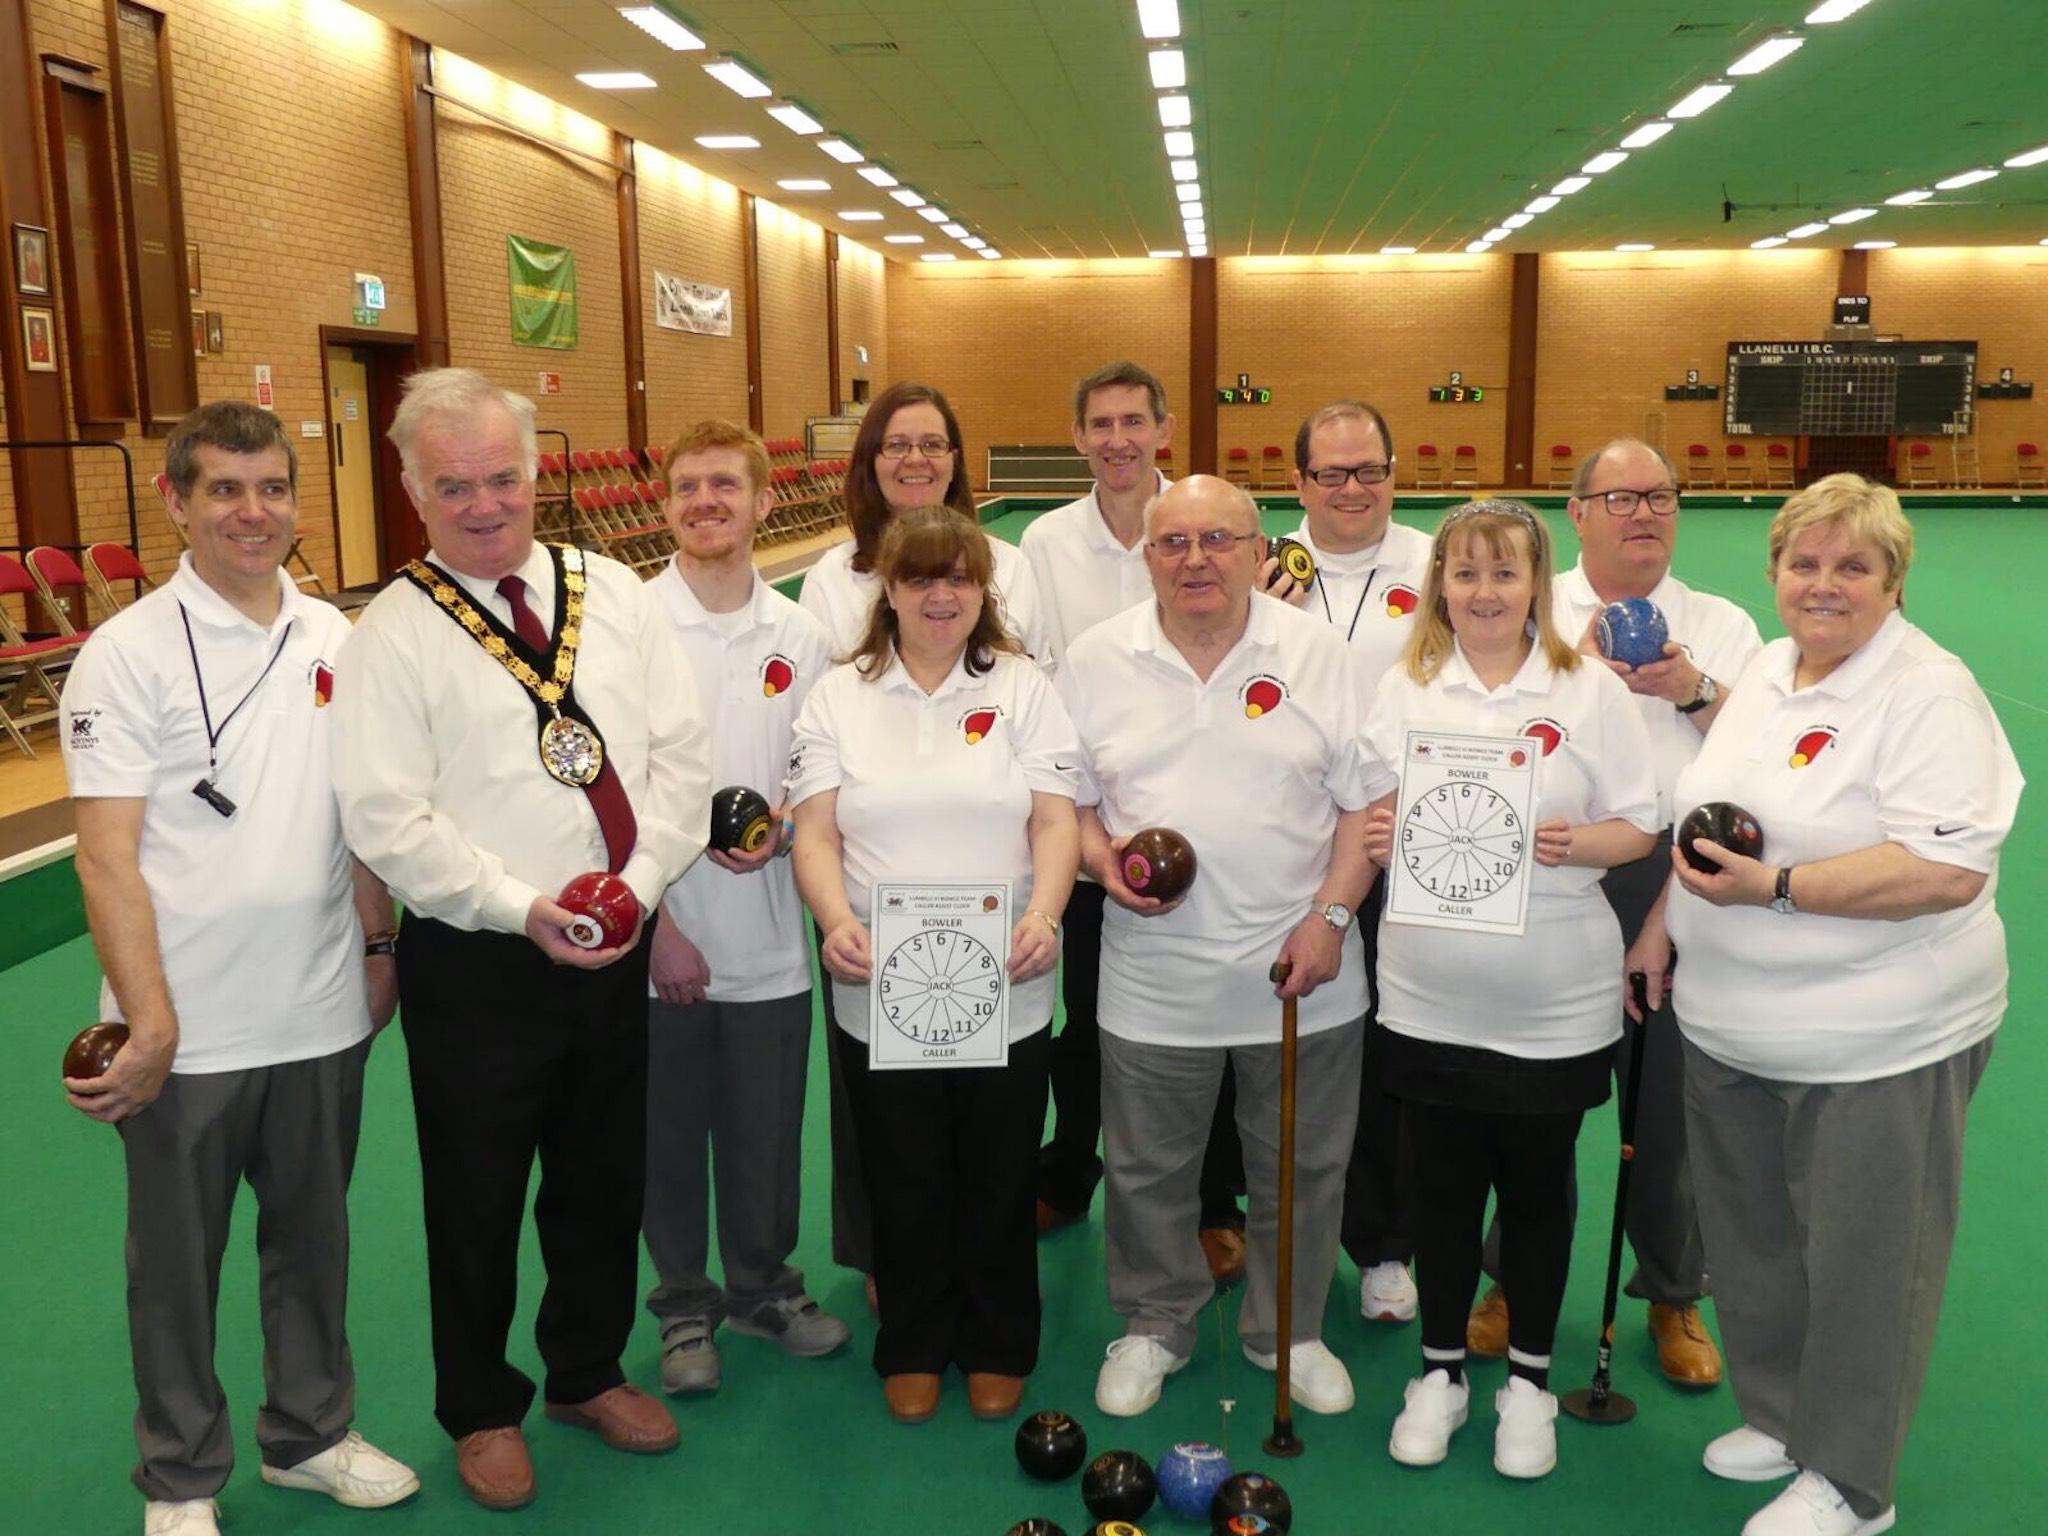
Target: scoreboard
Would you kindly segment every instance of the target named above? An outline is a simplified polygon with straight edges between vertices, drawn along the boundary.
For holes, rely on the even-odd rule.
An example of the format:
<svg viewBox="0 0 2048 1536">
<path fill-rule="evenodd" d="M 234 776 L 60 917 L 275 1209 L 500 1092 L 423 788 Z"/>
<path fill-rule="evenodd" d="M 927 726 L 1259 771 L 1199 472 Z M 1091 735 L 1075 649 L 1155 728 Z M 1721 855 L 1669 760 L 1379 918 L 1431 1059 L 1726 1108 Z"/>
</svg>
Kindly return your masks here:
<svg viewBox="0 0 2048 1536">
<path fill-rule="evenodd" d="M 1824 341 L 1820 342 L 1732 342 L 1728 345 L 1724 422 L 1727 435 L 1826 436 L 1967 435 L 1973 428 L 1977 347 L 1976 341 L 1885 342 Z"/>
</svg>

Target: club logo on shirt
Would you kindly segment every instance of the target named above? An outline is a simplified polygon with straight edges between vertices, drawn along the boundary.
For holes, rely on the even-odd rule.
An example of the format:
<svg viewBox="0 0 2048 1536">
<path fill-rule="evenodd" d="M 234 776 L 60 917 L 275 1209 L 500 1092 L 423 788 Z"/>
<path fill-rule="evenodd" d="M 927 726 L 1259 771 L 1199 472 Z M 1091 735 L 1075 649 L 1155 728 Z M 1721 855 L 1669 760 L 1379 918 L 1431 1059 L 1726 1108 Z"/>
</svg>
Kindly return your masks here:
<svg viewBox="0 0 2048 1536">
<path fill-rule="evenodd" d="M 1250 678 L 1241 688 L 1238 696 L 1247 718 L 1258 719 L 1270 714 L 1281 706 L 1288 696 L 1286 683 L 1270 675 L 1260 674 Z"/>
<path fill-rule="evenodd" d="M 94 749 L 99 743 L 95 731 L 95 722 L 100 712 L 97 706 L 83 709 L 67 710 L 69 747 L 74 751 Z"/>
<path fill-rule="evenodd" d="M 312 686 L 316 708 L 323 708 L 332 701 L 335 681 L 332 666 L 323 659 L 315 659 L 309 669 L 309 679 Z"/>
<path fill-rule="evenodd" d="M 989 706 L 968 709 L 961 717 L 958 724 L 967 744 L 971 746 L 979 743 L 993 730 L 996 722 L 1004 714 L 1000 707 Z"/>
<path fill-rule="evenodd" d="M 1519 734 L 1535 739 L 1541 746 L 1543 755 L 1547 757 L 1555 752 L 1559 746 L 1569 740 L 1569 732 L 1562 724 L 1548 717 L 1536 717 L 1524 723 L 1520 728 Z"/>
<path fill-rule="evenodd" d="M 1797 739 L 1789 759 L 1789 766 L 1796 769 L 1807 766 L 1837 738 L 1838 731 L 1833 726 L 1822 725 L 1810 728 L 1802 732 Z"/>
<path fill-rule="evenodd" d="M 1412 614 L 1419 604 L 1419 592 L 1407 584 L 1397 583 L 1388 587 L 1384 595 L 1385 613 L 1388 618 L 1398 618 Z"/>
<path fill-rule="evenodd" d="M 793 661 L 780 653 L 771 653 L 762 661 L 758 674 L 761 682 L 763 696 L 772 698 L 788 691 L 794 683 L 796 674 Z"/>
</svg>

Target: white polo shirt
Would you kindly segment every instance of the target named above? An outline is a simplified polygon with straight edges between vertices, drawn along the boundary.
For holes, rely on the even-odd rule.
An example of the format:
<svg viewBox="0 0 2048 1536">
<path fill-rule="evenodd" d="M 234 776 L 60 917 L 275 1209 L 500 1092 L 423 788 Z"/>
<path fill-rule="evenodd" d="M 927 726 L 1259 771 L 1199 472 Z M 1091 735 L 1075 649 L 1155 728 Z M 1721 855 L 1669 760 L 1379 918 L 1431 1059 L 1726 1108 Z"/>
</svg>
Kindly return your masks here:
<svg viewBox="0 0 2048 1536">
<path fill-rule="evenodd" d="M 1315 559 L 1318 575 L 1303 610 L 1335 626 L 1360 657 L 1362 671 L 1374 685 L 1399 658 L 1411 637 L 1433 546 L 1431 535 L 1391 521 L 1381 542 L 1364 550 L 1343 554 L 1327 552 L 1316 545 L 1306 519 L 1289 537 L 1303 544 Z"/>
<path fill-rule="evenodd" d="M 97 627 L 73 666 L 64 690 L 62 748 L 72 796 L 145 799 L 138 861 L 151 898 L 163 968 L 181 1031 L 172 1070 L 187 1074 L 242 1070 L 326 1056 L 370 1034 L 363 969 L 363 933 L 352 902 L 352 878 L 330 771 L 332 664 L 351 630 L 346 618 L 329 604 L 305 596 L 280 572 L 281 611 L 267 629 L 248 619 L 198 577 L 188 552 L 170 581 Z M 218 739 L 218 788 L 237 808 L 226 818 L 192 792 L 209 768 L 194 650 Z M 102 984 L 102 1019 L 123 1018 L 110 985 Z"/>
<path fill-rule="evenodd" d="M 2000 849 L 2011 827 L 2024 780 L 1997 717 L 1965 665 L 1895 611 L 1871 640 L 1818 684 L 1795 690 L 1796 643 L 1786 638 L 1769 643 L 1744 673 L 1695 762 L 1679 778 L 1675 803 L 1682 814 L 1709 800 L 1734 800 L 1757 817 L 1765 837 L 1764 859 L 1773 866 L 1808 863 L 1894 841 L 1924 859 L 1989 875 L 1979 897 L 1963 908 L 1896 921 L 1844 918 L 1747 906 L 1716 908 L 1673 884 L 1667 917 L 1679 951 L 1675 1007 L 1686 1036 L 1715 1059 L 1760 1077 L 1797 1082 L 1849 1082 L 1892 1076 L 1945 1059 L 1994 1033 L 2007 1007 L 2005 932 L 1994 903 Z"/>
<path fill-rule="evenodd" d="M 1161 629 L 1156 602 L 1137 606 L 1089 630 L 1071 648 L 1057 681 L 1082 742 L 1084 768 L 1079 803 L 1095 806 L 1113 837 L 1160 825 L 1183 834 L 1196 852 L 1199 873 L 1180 907 L 1162 916 L 1140 917 L 1111 902 L 1105 909 L 1098 1012 L 1101 1028 L 1122 1039 L 1185 1048 L 1275 1043 L 1281 1021 L 1267 972 L 1328 873 L 1338 815 L 1368 805 L 1359 750 L 1359 722 L 1372 690 L 1340 638 L 1327 625 L 1261 593 L 1253 595 L 1245 634 L 1203 683 Z M 1298 1025 L 1304 1035 L 1351 1023 L 1366 1012 L 1367 980 L 1355 962 L 1299 1002 Z"/>
<path fill-rule="evenodd" d="M 1665 615 L 1671 638 L 1681 643 L 1695 665 L 1728 690 L 1762 647 L 1760 632 L 1751 614 L 1725 598 L 1691 589 L 1667 573 L 1648 596 Z M 1631 694 L 1648 730 L 1658 793 L 1658 811 L 1662 826 L 1673 825 L 1672 793 L 1680 772 L 1697 756 L 1705 736 L 1690 719 L 1664 699 Z M 1553 582 L 1553 621 L 1567 644 L 1577 645 L 1594 617 L 1607 606 L 1595 592 L 1581 561 Z"/>
<path fill-rule="evenodd" d="M 853 571 L 854 542 L 849 539 L 828 549 L 803 577 L 798 603 L 823 623 L 831 639 L 835 658 L 850 656 L 864 635 L 882 584 L 877 574 Z M 1007 631 L 1032 658 L 1046 654 L 1046 639 L 1036 586 L 1029 567 L 1017 547 L 990 534 L 993 560 L 992 595 L 1001 598 Z"/>
<path fill-rule="evenodd" d="M 1037 517 L 1024 530 L 1019 545 L 1032 571 L 1037 597 L 1044 615 L 1047 650 L 1039 658 L 1049 671 L 1058 669 L 1070 644 L 1092 626 L 1155 595 L 1145 560 L 1143 536 L 1128 549 L 1116 539 L 1103 517 L 1095 487 L 1086 496 Z M 1157 494 L 1171 483 L 1155 470 Z"/>
<path fill-rule="evenodd" d="M 755 575 L 749 602 L 735 612 L 714 614 L 705 609 L 672 561 L 648 583 L 657 605 L 673 627 L 710 721 L 711 780 L 714 786 L 747 785 L 777 804 L 797 714 L 810 691 L 832 666 L 830 642 L 819 622 Z M 775 859 L 754 873 L 736 874 L 706 858 L 697 861 L 668 889 L 663 905 L 677 929 L 699 947 L 710 969 L 709 1000 L 720 1002 L 760 1002 L 807 994 L 812 976 L 802 910 L 788 859 Z"/>
<path fill-rule="evenodd" d="M 1534 1059 L 1560 1059 L 1600 1050 L 1620 1037 L 1623 938 L 1594 868 L 1537 866 L 1532 869 L 1524 935 L 1476 934 L 1381 920 L 1379 935 L 1379 1020 L 1388 1027 L 1411 1037 Z M 1555 672 L 1538 645 L 1512 680 L 1489 692 L 1458 647 L 1429 685 L 1418 685 L 1402 667 L 1386 674 L 1366 727 L 1368 787 L 1373 799 L 1395 790 L 1407 731 L 1419 729 L 1534 738 L 1540 743 L 1532 824 L 1560 818 L 1575 826 L 1620 819 L 1650 833 L 1659 827 L 1646 730 L 1625 684 L 1587 657 L 1571 672 Z"/>
<path fill-rule="evenodd" d="M 871 885 L 878 881 L 1007 880 L 1013 924 L 1030 906 L 1034 877 L 1028 827 L 1033 792 L 1074 797 L 1078 748 L 1066 711 L 1045 676 L 1026 658 L 1004 654 L 979 678 L 968 674 L 964 658 L 934 693 L 927 695 L 897 662 L 870 683 L 850 663 L 835 667 L 814 689 L 797 719 L 787 781 L 791 805 L 834 789 L 847 897 L 860 921 L 871 923 Z M 1014 1042 L 1049 1026 L 1056 972 L 1050 971 L 1011 989 L 1008 1035 Z M 868 987 L 832 980 L 837 1025 L 858 1041 L 868 1039 Z"/>
</svg>

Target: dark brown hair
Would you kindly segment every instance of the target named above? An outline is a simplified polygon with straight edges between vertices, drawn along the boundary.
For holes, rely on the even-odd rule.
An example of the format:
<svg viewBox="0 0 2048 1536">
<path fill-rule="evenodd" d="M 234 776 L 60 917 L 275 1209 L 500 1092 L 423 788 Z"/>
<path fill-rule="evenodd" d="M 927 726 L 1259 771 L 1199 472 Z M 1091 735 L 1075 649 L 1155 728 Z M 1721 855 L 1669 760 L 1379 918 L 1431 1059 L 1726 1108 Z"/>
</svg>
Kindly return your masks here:
<svg viewBox="0 0 2048 1536">
<path fill-rule="evenodd" d="M 1075 391 L 1075 426 L 1085 427 L 1089 397 L 1098 390 L 1116 387 L 1138 387 L 1146 390 L 1152 416 L 1155 422 L 1163 421 L 1166 414 L 1166 394 L 1164 386 L 1154 374 L 1132 361 L 1122 360 L 1105 365 L 1079 382 Z"/>
<path fill-rule="evenodd" d="M 965 444 L 958 421 L 946 397 L 934 387 L 913 383 L 900 383 L 889 386 L 869 405 L 854 443 L 844 490 L 849 525 L 854 536 L 853 570 L 863 573 L 875 571 L 882 534 L 892 515 L 879 485 L 876 466 L 891 417 L 907 405 L 930 404 L 941 414 L 953 452 L 952 477 L 944 500 L 948 507 L 972 520 L 974 504 L 967 466 Z"/>
<path fill-rule="evenodd" d="M 990 540 L 977 524 L 946 506 L 910 510 L 892 519 L 881 537 L 875 571 L 882 583 L 864 632 L 850 658 L 867 681 L 880 677 L 894 658 L 898 632 L 897 617 L 887 598 L 890 584 L 918 578 L 943 578 L 964 562 L 966 577 L 983 591 L 981 612 L 964 646 L 969 675 L 980 676 L 992 668 L 997 653 L 1023 654 L 1006 630 L 1000 597 L 993 587 L 994 561 Z"/>
</svg>

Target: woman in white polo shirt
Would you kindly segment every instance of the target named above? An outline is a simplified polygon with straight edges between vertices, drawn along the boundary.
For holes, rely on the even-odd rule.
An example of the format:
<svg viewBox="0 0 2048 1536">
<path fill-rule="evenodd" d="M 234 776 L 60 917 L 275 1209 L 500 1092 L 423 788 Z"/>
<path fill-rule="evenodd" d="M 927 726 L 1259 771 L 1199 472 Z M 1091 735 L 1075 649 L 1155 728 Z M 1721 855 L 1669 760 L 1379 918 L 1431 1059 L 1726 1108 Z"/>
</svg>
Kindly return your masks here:
<svg viewBox="0 0 2048 1536">
<path fill-rule="evenodd" d="M 1542 1477 L 1555 1466 L 1555 1398 L 1547 1389 L 1551 1344 L 1567 1278 L 1572 1232 L 1569 1180 L 1582 1113 L 1606 1100 L 1621 1008 L 1622 935 L 1598 883 L 1601 871 L 1649 853 L 1659 819 L 1646 730 L 1625 686 L 1607 669 L 1586 664 L 1552 625 L 1550 535 L 1536 515 L 1518 501 L 1478 501 L 1453 510 L 1436 532 L 1415 629 L 1402 661 L 1385 675 L 1365 731 L 1378 799 L 1368 823 L 1367 850 L 1383 869 L 1393 861 L 1394 807 L 1406 732 L 1417 729 L 1529 738 L 1539 746 L 1526 932 L 1512 937 L 1381 921 L 1378 1017 L 1389 1033 L 1387 1090 L 1405 1102 L 1416 1153 L 1417 1249 L 1424 1373 L 1410 1384 L 1390 1438 L 1390 1455 L 1409 1465 L 1437 1464 L 1467 1416 L 1466 1320 L 1478 1276 L 1488 1189 L 1497 1192 L 1503 1241 L 1502 1284 L 1510 1299 L 1509 1382 L 1496 1394 L 1495 1468 L 1508 1477 Z"/>
<path fill-rule="evenodd" d="M 1757 817 L 1765 837 L 1762 862 L 1702 842 L 1718 873 L 1702 875 L 1675 856 L 1676 885 L 1667 889 L 1669 939 L 1679 946 L 1675 1006 L 1686 1047 L 1688 1146 L 1741 1426 L 1707 1447 L 1708 1470 L 1746 1482 L 1799 1476 L 1744 1527 L 1746 1536 L 1863 1536 L 1890 1528 L 1896 1467 L 1929 1358 L 1956 1226 L 1966 1111 L 2006 1007 L 2007 943 L 1994 900 L 2000 848 L 2011 826 L 2023 780 L 1996 716 L 1965 665 L 1907 621 L 1901 608 L 1914 537 L 1893 491 L 1841 473 L 1789 497 L 1770 527 L 1768 568 L 1786 632 L 1746 668 L 1697 759 L 1678 778 L 1673 809 L 1734 800 Z M 1671 951 L 1655 912 L 1636 957 L 1662 971 Z"/>
<path fill-rule="evenodd" d="M 993 1419 L 1013 1413 L 1037 1355 L 1040 1316 L 1034 1211 L 1036 1151 L 1044 1119 L 1058 928 L 1077 868 L 1076 735 L 1047 680 L 1003 631 L 988 589 L 994 569 L 989 540 L 971 521 L 941 507 L 907 511 L 890 523 L 875 561 L 881 590 L 852 661 L 831 671 L 813 691 L 797 721 L 788 785 L 798 828 L 794 859 L 799 887 L 818 924 L 837 1015 L 833 1041 L 852 1104 L 870 1203 L 880 1322 L 874 1357 L 892 1415 L 908 1423 L 931 1417 L 949 1364 L 967 1372 L 970 1409 Z M 1011 897 L 1007 1066 L 874 1071 L 869 1064 L 869 974 L 877 963 L 868 926 L 875 881 L 1006 880 Z"/>
</svg>

